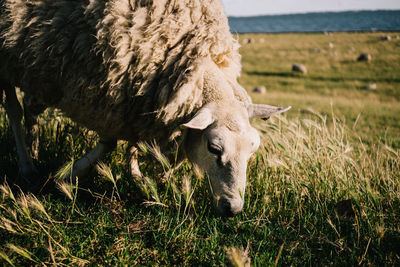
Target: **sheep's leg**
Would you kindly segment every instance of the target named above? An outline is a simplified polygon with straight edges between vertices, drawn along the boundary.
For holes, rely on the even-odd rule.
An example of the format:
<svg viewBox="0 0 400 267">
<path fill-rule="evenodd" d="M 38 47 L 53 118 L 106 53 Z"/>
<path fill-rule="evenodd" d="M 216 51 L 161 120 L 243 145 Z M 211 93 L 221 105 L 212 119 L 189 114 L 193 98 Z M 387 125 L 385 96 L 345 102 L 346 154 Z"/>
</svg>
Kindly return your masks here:
<svg viewBox="0 0 400 267">
<path fill-rule="evenodd" d="M 37 170 L 34 165 L 26 147 L 25 138 L 25 134 L 23 129 L 21 123 L 23 112 L 20 104 L 17 98 L 15 88 L 7 83 L 1 81 L 0 85 L 5 91 L 6 98 L 5 101 L 5 108 L 14 134 L 17 150 L 20 171 L 24 179 L 28 179 L 32 176 L 37 176 Z M 25 180 L 26 186 L 31 186 L 31 183 L 27 180 Z"/>
<path fill-rule="evenodd" d="M 25 95 L 24 100 L 24 111 L 25 125 L 28 144 L 30 147 L 31 157 L 37 159 L 38 159 L 39 147 L 39 132 L 38 115 L 42 113 L 47 107 L 36 102 L 34 98 L 29 96 L 30 95 Z"/>
<path fill-rule="evenodd" d="M 142 176 L 142 174 L 139 168 L 138 159 L 138 151 L 136 147 L 132 145 L 130 145 L 128 149 L 129 151 L 129 164 L 131 176 L 137 178 L 141 178 Z"/>
<path fill-rule="evenodd" d="M 99 160 L 105 156 L 105 154 L 113 150 L 116 146 L 116 140 L 100 138 L 100 140 L 94 149 L 92 150 L 82 158 L 75 162 L 72 171 L 72 175 L 68 176 L 73 180 L 69 182 L 75 183 L 75 176 L 80 178 L 84 177 L 88 174 L 90 170 Z"/>
</svg>

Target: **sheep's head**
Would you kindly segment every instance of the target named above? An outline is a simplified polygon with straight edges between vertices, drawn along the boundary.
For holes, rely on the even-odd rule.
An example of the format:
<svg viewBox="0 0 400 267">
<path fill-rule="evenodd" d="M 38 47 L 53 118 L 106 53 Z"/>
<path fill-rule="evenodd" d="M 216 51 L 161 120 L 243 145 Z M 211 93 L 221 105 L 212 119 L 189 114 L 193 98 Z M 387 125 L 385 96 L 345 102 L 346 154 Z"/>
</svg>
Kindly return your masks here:
<svg viewBox="0 0 400 267">
<path fill-rule="evenodd" d="M 249 123 L 249 118 L 267 118 L 271 116 L 288 110 L 291 107 L 281 108 L 267 105 L 245 104 L 237 100 L 226 103 L 210 103 L 201 108 L 193 118 L 187 123 L 182 126 L 189 128 L 185 145 L 185 149 L 189 160 L 201 170 L 207 174 L 211 196 L 216 213 L 223 216 L 232 216 L 241 212 L 244 202 L 244 196 L 246 184 L 246 174 L 247 162 L 251 155 L 258 149 L 260 142 L 260 138 L 258 133 Z"/>
</svg>

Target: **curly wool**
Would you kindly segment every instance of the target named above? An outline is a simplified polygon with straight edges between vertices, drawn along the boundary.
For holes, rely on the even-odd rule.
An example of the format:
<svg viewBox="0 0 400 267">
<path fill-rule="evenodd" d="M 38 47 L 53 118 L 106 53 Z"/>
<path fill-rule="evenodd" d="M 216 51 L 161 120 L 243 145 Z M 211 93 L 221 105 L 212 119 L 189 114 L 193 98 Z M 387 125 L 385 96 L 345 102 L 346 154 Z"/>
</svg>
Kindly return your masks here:
<svg viewBox="0 0 400 267">
<path fill-rule="evenodd" d="M 176 134 L 179 124 L 191 117 L 205 102 L 207 98 L 203 89 L 203 75 L 212 60 L 232 86 L 233 94 L 241 100 L 247 101 L 248 97 L 242 88 L 238 88 L 236 80 L 240 72 L 240 59 L 237 42 L 231 35 L 221 2 L 213 0 L 194 1 L 190 0 L 119 0 L 103 1 L 61 0 L 57 1 L 41 0 L 0 0 L 0 54 L 4 59 L 0 64 L 0 79 L 18 87 L 48 106 L 60 108 L 67 116 L 104 136 L 133 141 L 150 139 L 171 140 Z"/>
<path fill-rule="evenodd" d="M 102 53 L 104 62 L 108 69 L 107 81 L 111 88 L 109 93 L 117 98 L 121 97 L 121 87 L 128 88 L 128 96 L 133 96 L 151 94 L 158 103 L 159 115 L 166 122 L 190 112 L 198 105 L 202 91 L 201 83 L 205 58 L 209 57 L 224 71 L 226 75 L 236 79 L 240 72 L 239 55 L 237 51 L 238 46 L 229 31 L 227 20 L 220 3 L 214 0 L 200 1 L 187 0 L 183 1 L 146 1 L 145 5 L 139 1 L 123 1 L 115 0 L 106 5 L 105 17 L 98 26 L 97 37 L 99 41 L 96 48 Z M 151 92 L 153 87 L 157 88 L 155 92 Z"/>
</svg>

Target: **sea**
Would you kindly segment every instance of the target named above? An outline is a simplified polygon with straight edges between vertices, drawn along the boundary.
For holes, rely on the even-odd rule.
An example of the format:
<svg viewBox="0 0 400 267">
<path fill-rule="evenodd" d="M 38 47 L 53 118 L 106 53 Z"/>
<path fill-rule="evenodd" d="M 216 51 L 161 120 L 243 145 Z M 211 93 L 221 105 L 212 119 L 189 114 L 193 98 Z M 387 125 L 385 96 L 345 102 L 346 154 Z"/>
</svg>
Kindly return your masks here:
<svg viewBox="0 0 400 267">
<path fill-rule="evenodd" d="M 378 10 L 374 11 L 357 11 L 335 12 L 326 12 L 282 15 L 270 15 L 247 17 L 229 17 L 228 19 L 232 33 L 277 33 L 300 32 L 346 32 L 369 31 L 400 31 L 400 10 Z"/>
</svg>

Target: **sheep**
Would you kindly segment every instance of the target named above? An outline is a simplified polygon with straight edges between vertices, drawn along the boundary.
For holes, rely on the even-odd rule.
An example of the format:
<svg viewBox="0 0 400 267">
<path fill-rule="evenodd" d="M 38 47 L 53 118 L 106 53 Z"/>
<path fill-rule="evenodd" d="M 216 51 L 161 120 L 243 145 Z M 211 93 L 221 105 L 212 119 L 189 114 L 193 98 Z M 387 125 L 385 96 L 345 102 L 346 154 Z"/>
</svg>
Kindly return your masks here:
<svg viewBox="0 0 400 267">
<path fill-rule="evenodd" d="M 173 147 L 178 144 L 179 160 L 187 159 L 209 176 L 212 205 L 218 215 L 231 216 L 240 212 L 243 207 L 243 196 L 245 189 L 247 160 L 258 148 L 260 141 L 259 135 L 249 122 L 249 118 L 267 118 L 290 109 L 252 103 L 246 91 L 237 81 L 241 68 L 237 42 L 230 33 L 227 18 L 219 1 L 211 0 L 194 1 L 188 0 L 167 1 L 113 0 L 109 1 L 93 0 L 86 1 L 76 0 L 47 1 L 43 0 L 1 0 L 0 5 L 0 88 L 5 94 L 5 106 L 16 140 L 21 175 L 29 179 L 36 171 L 25 144 L 25 136 L 21 125 L 22 111 L 15 92 L 16 86 L 25 93 L 29 128 L 37 127 L 35 117 L 48 107 L 55 107 L 79 124 L 98 133 L 100 140 L 94 149 L 74 164 L 72 175 L 82 177 L 106 153 L 114 149 L 117 140 L 127 140 L 132 146 L 132 157 L 130 166 L 132 175 L 141 175 L 134 154 L 136 144 L 140 141 L 156 141 L 166 156 L 174 155 Z"/>
</svg>

